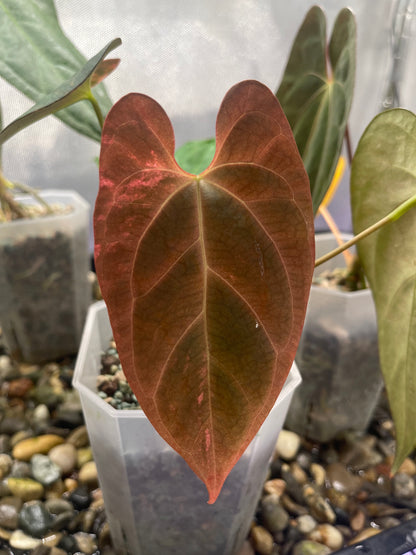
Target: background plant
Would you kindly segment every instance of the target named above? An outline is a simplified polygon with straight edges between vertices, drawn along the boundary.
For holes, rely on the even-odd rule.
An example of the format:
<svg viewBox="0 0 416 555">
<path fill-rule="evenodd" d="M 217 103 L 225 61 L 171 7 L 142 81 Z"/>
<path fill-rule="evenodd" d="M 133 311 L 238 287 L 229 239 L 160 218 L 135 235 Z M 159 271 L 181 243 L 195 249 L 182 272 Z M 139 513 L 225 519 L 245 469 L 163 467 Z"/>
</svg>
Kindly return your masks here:
<svg viewBox="0 0 416 555">
<path fill-rule="evenodd" d="M 78 71 L 65 81 L 60 83 L 55 89 L 41 97 L 34 106 L 3 129 L 0 133 L 0 146 L 18 131 L 47 116 L 68 108 L 82 100 L 87 100 L 95 115 L 96 120 L 101 129 L 104 119 L 100 106 L 91 89 L 113 71 L 118 64 L 119 60 L 104 60 L 108 53 L 121 44 L 120 39 L 114 39 L 92 58 Z M 28 192 L 37 198 L 39 202 L 44 203 L 34 190 L 22 185 L 15 184 L 4 176 L 0 168 L 0 187 L 1 219 L 5 220 L 27 216 L 25 208 L 15 201 L 12 194 L 16 189 L 21 192 Z M 50 211 L 47 205 L 45 210 Z"/>
<path fill-rule="evenodd" d="M 416 443 L 415 408 L 416 391 L 415 326 L 416 309 L 414 292 L 416 287 L 414 241 L 415 212 L 411 211 L 401 218 L 415 203 L 413 143 L 415 139 L 414 114 L 398 109 L 388 111 L 376 117 L 363 134 L 353 159 L 348 137 L 347 119 L 352 100 L 355 65 L 356 37 L 354 17 L 348 9 L 342 10 L 336 19 L 329 44 L 326 44 L 325 16 L 319 7 L 314 6 L 307 14 L 294 41 L 282 82 L 276 93 L 291 124 L 297 144 L 309 175 L 313 199 L 314 213 L 318 212 L 334 176 L 344 139 L 352 165 L 351 184 L 351 202 L 354 231 L 357 235 L 354 239 L 316 262 L 316 266 L 355 244 L 375 301 L 378 324 L 380 364 L 397 433 L 396 455 L 393 469 L 397 469 Z M 191 143 L 178 152 L 178 161 L 191 170 L 200 154 L 198 148 Z"/>
<path fill-rule="evenodd" d="M 47 95 L 62 83 L 67 82 L 86 64 L 87 60 L 64 34 L 60 26 L 53 0 L 38 0 L 34 1 L 20 0 L 3 0 L 0 4 L 0 76 L 36 103 L 40 102 Z M 82 102 L 75 105 L 70 105 L 56 113 L 56 117 L 80 133 L 97 141 L 101 140 L 101 127 L 96 115 L 94 107 L 88 102 Z M 113 104 L 102 84 L 95 88 L 94 95 L 104 117 Z"/>
</svg>

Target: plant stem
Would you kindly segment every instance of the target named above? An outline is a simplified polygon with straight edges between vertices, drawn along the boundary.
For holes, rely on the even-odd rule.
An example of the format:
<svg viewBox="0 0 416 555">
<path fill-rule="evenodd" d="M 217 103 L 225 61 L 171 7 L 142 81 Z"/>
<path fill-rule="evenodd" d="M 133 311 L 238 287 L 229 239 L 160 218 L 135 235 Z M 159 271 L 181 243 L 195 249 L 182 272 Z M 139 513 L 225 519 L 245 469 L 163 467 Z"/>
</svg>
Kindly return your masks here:
<svg viewBox="0 0 416 555">
<path fill-rule="evenodd" d="M 351 140 L 349 129 L 349 125 L 347 123 L 345 130 L 345 139 L 347 151 L 349 165 L 351 169 L 351 167 L 353 156 Z"/>
<path fill-rule="evenodd" d="M 416 194 L 415 194 L 401 204 L 386 216 L 374 224 L 367 228 L 345 243 L 341 246 L 321 257 L 315 261 L 315 267 L 316 267 L 331 259 L 356 243 L 382 227 L 388 223 L 395 221 L 407 212 L 411 208 L 416 205 Z"/>
<path fill-rule="evenodd" d="M 330 213 L 326 207 L 322 203 L 318 210 L 318 211 L 324 219 L 328 226 L 330 230 L 333 234 L 337 242 L 340 247 L 344 245 L 344 242 L 341 236 L 338 228 Z M 346 249 L 343 254 L 346 264 L 349 267 L 352 263 L 353 259 L 353 255 Z"/>
<path fill-rule="evenodd" d="M 26 214 L 23 207 L 22 207 L 14 200 L 13 196 L 9 193 L 9 189 L 13 187 L 11 183 L 6 179 L 0 170 L 0 200 L 2 207 L 7 206 L 9 210 L 13 213 L 19 218 L 25 218 Z"/>
<path fill-rule="evenodd" d="M 91 103 L 97 116 L 98 121 L 101 128 L 102 130 L 104 122 L 104 118 L 100 107 L 98 102 L 90 90 L 89 96 L 88 94 L 88 99 Z"/>
</svg>

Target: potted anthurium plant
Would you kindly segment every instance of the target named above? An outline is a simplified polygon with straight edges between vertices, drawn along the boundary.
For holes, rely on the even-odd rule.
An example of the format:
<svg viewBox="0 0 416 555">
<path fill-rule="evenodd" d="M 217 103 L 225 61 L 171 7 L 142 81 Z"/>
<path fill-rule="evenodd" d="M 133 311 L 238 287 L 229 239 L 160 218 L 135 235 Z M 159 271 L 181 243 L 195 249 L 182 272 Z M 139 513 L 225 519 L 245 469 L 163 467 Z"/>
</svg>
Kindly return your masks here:
<svg viewBox="0 0 416 555">
<path fill-rule="evenodd" d="M 181 169 L 174 158 L 174 136 L 168 117 L 155 101 L 141 94 L 129 94 L 114 105 L 104 123 L 100 161 L 100 187 L 95 210 L 96 267 L 122 366 L 151 425 L 136 415 L 136 432 L 127 433 L 105 419 L 105 410 L 97 417 L 97 402 L 106 405 L 95 393 L 96 383 L 91 373 L 81 376 L 82 366 L 87 370 L 95 353 L 82 344 L 75 374 L 89 428 L 97 465 L 102 461 L 101 475 L 114 498 L 123 489 L 123 507 L 105 503 L 117 544 L 123 553 L 234 553 L 245 539 L 277 433 L 287 409 L 289 392 L 284 390 L 281 408 L 259 435 L 266 435 L 266 446 L 256 443 L 243 455 L 271 410 L 290 372 L 302 327 L 312 277 L 314 244 L 313 219 L 308 180 L 288 123 L 273 93 L 259 82 L 247 81 L 234 86 L 226 95 L 217 118 L 217 151 L 207 171 L 195 176 Z M 208 487 L 210 506 L 202 483 L 191 477 L 180 457 L 167 446 L 166 440 Z M 242 464 L 220 494 L 225 479 L 243 454 Z M 125 452 L 125 463 L 116 464 L 119 449 Z M 101 441 L 108 429 L 116 441 Z M 95 338 L 105 326 L 101 321 L 92 333 Z M 120 485 L 127 472 L 131 478 L 125 487 Z M 123 418 L 128 421 L 139 411 L 130 411 Z M 94 432 L 100 437 L 94 447 Z"/>
<path fill-rule="evenodd" d="M 152 98 L 139 94 L 129 94 L 114 105 L 104 123 L 100 161 L 100 187 L 94 214 L 96 270 L 109 314 L 103 304 L 91 309 L 77 363 L 74 383 L 80 392 L 115 542 L 120 553 L 235 553 L 251 524 L 243 503 L 256 497 L 249 485 L 241 486 L 250 452 L 255 451 L 279 395 L 291 369 L 304 322 L 314 266 L 314 215 L 331 181 L 341 146 L 350 102 L 343 93 L 352 90 L 351 78 L 353 21 L 350 11 L 343 9 L 335 26 L 350 37 L 334 31 L 329 50 L 334 75 L 325 77 L 324 96 L 328 101 L 319 112 L 333 119 L 327 129 L 342 128 L 341 137 L 324 134 L 318 151 L 326 164 L 316 174 L 325 182 L 318 194 L 313 194 L 287 118 L 273 92 L 254 80 L 236 84 L 225 97 L 218 113 L 214 157 L 208 167 L 188 174 L 175 160 L 173 131 L 166 113 Z M 352 169 L 352 202 L 359 254 L 374 296 L 378 321 L 381 366 L 397 430 L 396 468 L 415 444 L 415 391 L 412 323 L 415 317 L 414 240 L 415 211 L 408 211 L 416 203 L 414 162 L 414 115 L 400 109 L 379 115 L 365 132 L 355 154 Z M 113 335 L 122 367 L 143 411 L 117 411 L 95 394 L 100 353 Z M 319 12 L 315 9 L 320 49 L 326 40 Z M 208 506 L 200 482 L 189 473 L 188 465 L 205 484 L 209 494 Z M 236 482 L 240 484 L 242 496 L 231 493 Z M 322 75 L 312 71 L 314 79 L 322 84 Z M 268 445 L 261 458 L 266 465 Z M 192 145 L 193 152 L 201 152 L 200 145 Z M 187 462 L 178 466 L 179 454 Z M 257 464 L 249 459 L 249 471 Z M 213 146 L 205 141 L 202 150 Z M 335 256 L 345 245 L 329 255 Z"/>
<path fill-rule="evenodd" d="M 365 131 L 353 156 L 346 125 L 352 96 L 355 41 L 353 21 L 345 9 L 338 16 L 327 51 L 331 75 L 325 74 L 325 28 L 323 13 L 316 6 L 308 13 L 295 41 L 282 83 L 276 93 L 290 122 L 310 179 L 314 210 L 325 214 L 328 197 L 331 193 L 328 189 L 334 174 L 344 135 L 351 164 L 351 204 L 355 237 L 316 262 L 316 266 L 328 262 L 333 265 L 335 256 L 355 244 L 359 256 L 351 264 L 355 272 L 362 269 L 375 303 L 378 335 L 378 348 L 381 370 L 395 424 L 397 443 L 393 470 L 397 469 L 402 461 L 415 446 L 415 430 L 414 333 L 415 245 L 413 239 L 416 219 L 414 211 L 407 212 L 415 204 L 414 139 L 415 115 L 405 110 L 395 109 L 382 113 L 373 120 Z M 340 307 L 332 331 L 325 328 L 333 340 L 326 352 L 327 359 L 331 357 L 331 349 L 337 350 L 342 335 L 357 348 L 364 335 L 365 342 L 359 353 L 348 354 L 339 349 L 335 359 L 331 360 L 324 380 L 320 379 L 318 366 L 310 376 L 303 372 L 304 387 L 309 399 L 303 398 L 303 420 L 319 434 L 323 430 L 332 434 L 356 425 L 364 429 L 374 407 L 380 387 L 374 341 L 371 337 L 373 309 L 368 291 L 359 291 L 342 295 L 333 291 L 328 294 L 313 287 L 308 313 L 320 319 L 327 305 L 330 311 Z M 359 423 L 354 416 L 338 419 L 337 414 L 356 401 L 355 396 L 362 400 L 357 412 L 363 410 L 364 420 Z M 310 342 L 306 355 L 302 338 L 297 358 L 302 373 L 304 358 L 312 359 L 319 347 Z M 337 359 L 352 358 L 346 364 L 346 381 L 343 390 L 337 369 L 344 364 Z M 329 412 L 322 411 L 314 424 L 309 402 L 316 409 L 321 402 L 322 408 L 330 408 Z M 320 397 L 320 389 L 330 391 L 332 386 L 335 393 L 333 401 Z M 362 391 L 355 395 L 352 388 L 357 384 Z M 328 427 L 323 420 L 336 422 Z M 346 325 L 338 335 L 336 330 Z M 338 139 L 333 137 L 339 129 Z"/>
<path fill-rule="evenodd" d="M 30 362 L 40 362 L 76 353 L 81 336 L 86 313 L 91 300 L 90 288 L 88 284 L 89 256 L 89 205 L 75 191 L 55 190 L 35 191 L 29 187 L 9 181 L 0 169 L 0 319 L 4 341 L 13 357 Z M 94 111 L 103 119 L 99 103 L 90 90 L 117 65 L 117 61 L 104 59 L 107 54 L 120 43 L 119 38 L 110 43 L 76 72 L 45 95 L 40 94 L 35 105 L 31 109 L 4 128 L 0 133 L 0 145 L 20 130 L 48 115 L 56 112 L 84 99 L 92 103 Z M 2 69 L 9 67 L 10 73 L 16 77 L 10 66 L 16 58 L 4 56 L 1 61 Z M 82 119 L 84 113 L 84 109 L 69 113 L 70 122 L 75 124 L 78 116 Z M 22 76 L 23 83 L 29 81 L 32 74 L 30 70 Z M 85 129 L 89 132 L 89 125 L 84 123 Z M 56 71 L 51 73 L 56 80 Z"/>
</svg>

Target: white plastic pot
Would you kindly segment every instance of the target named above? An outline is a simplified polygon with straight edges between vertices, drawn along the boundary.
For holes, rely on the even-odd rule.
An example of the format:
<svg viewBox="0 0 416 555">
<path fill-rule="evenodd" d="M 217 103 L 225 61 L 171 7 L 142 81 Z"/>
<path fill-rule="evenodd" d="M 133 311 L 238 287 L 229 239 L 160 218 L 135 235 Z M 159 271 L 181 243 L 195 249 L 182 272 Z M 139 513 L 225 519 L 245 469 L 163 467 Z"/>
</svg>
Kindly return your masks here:
<svg viewBox="0 0 416 555">
<path fill-rule="evenodd" d="M 80 395 L 89 436 L 97 468 L 116 554 L 149 555 L 203 555 L 213 554 L 230 555 L 238 552 L 247 535 L 267 472 L 269 461 L 294 391 L 301 380 L 295 364 L 274 407 L 254 439 L 228 477 L 217 501 L 212 505 L 207 504 L 208 495 L 205 487 L 184 461 L 157 433 L 141 410 L 116 410 L 99 397 L 96 390 L 96 378 L 100 371 L 100 356 L 107 347 L 112 334 L 105 304 L 101 301 L 90 308 L 76 365 L 73 383 Z"/>
<path fill-rule="evenodd" d="M 302 377 L 302 383 L 295 393 L 284 426 L 305 437 L 322 442 L 328 441 L 349 430 L 363 431 L 367 428 L 383 387 L 383 381 L 379 365 L 377 327 L 375 308 L 370 289 L 348 292 L 312 285 L 304 326 L 296 357 L 296 362 Z M 336 248 L 337 244 L 334 237 L 330 232 L 316 235 L 316 258 Z M 342 254 L 315 269 L 316 274 L 321 274 L 323 270 L 346 267 Z M 344 240 L 348 240 L 352 236 L 344 235 Z"/>
<path fill-rule="evenodd" d="M 91 302 L 91 288 L 88 283 L 89 257 L 89 205 L 81 196 L 72 191 L 45 190 L 39 195 L 51 205 L 56 204 L 73 207 L 71 211 L 37 218 L 16 220 L 0 224 L 0 320 L 4 341 L 9 351 L 14 358 L 30 362 L 42 362 L 77 353 L 88 307 Z M 25 204 L 35 204 L 34 200 L 27 196 L 17 200 Z"/>
</svg>

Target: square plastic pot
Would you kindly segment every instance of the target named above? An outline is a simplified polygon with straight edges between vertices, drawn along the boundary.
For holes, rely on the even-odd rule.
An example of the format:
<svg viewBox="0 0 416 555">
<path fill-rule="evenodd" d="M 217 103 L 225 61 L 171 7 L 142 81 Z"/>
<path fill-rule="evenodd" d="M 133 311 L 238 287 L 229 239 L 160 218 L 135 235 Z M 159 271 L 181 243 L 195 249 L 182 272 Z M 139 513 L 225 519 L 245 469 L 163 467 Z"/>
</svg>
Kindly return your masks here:
<svg viewBox="0 0 416 555">
<path fill-rule="evenodd" d="M 294 364 L 278 400 L 256 436 L 230 474 L 216 503 L 207 505 L 208 496 L 205 486 L 193 473 L 185 462 L 157 433 L 141 410 L 116 410 L 97 395 L 96 378 L 100 371 L 100 356 L 108 346 L 112 333 L 105 304 L 101 301 L 90 308 L 74 373 L 74 386 L 79 392 L 102 491 L 116 554 L 149 555 L 183 555 L 234 554 L 238 552 L 248 533 L 267 472 L 270 459 L 295 389 L 300 381 L 300 375 Z"/>
<path fill-rule="evenodd" d="M 0 224 L 0 319 L 4 342 L 13 358 L 35 363 L 59 358 L 77 352 L 80 341 L 88 307 L 91 302 L 91 288 L 88 282 L 89 258 L 89 205 L 81 196 L 71 191 L 45 190 L 39 195 L 50 204 L 59 204 L 72 207 L 72 211 L 38 218 L 17 220 Z M 32 197 L 22 197 L 19 201 L 25 204 L 34 204 Z"/>
<path fill-rule="evenodd" d="M 369 289 L 352 292 L 345 292 L 312 285 L 304 326 L 296 357 L 296 361 L 302 377 L 302 383 L 294 395 L 285 426 L 305 437 L 322 442 L 329 441 L 349 430 L 363 431 L 367 428 L 380 394 L 383 384 L 379 363 L 376 314 L 372 295 Z M 316 235 L 316 258 L 336 248 L 337 244 L 332 234 L 326 233 Z M 340 255 L 316 269 L 317 275 L 327 269 L 345 267 L 344 256 Z M 345 240 L 350 239 L 350 235 L 343 235 Z"/>
</svg>

